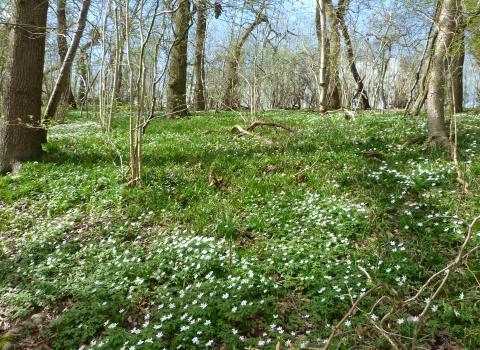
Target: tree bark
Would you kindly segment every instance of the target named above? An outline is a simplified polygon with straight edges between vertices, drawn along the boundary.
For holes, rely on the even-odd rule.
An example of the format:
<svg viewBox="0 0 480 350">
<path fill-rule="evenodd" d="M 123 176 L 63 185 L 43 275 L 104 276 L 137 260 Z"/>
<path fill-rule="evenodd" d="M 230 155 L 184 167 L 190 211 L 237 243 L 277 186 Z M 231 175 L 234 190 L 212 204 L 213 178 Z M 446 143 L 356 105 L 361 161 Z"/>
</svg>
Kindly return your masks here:
<svg viewBox="0 0 480 350">
<path fill-rule="evenodd" d="M 420 112 L 427 98 L 428 88 L 428 81 L 430 76 L 430 72 L 432 65 L 433 57 L 433 53 L 435 45 L 436 40 L 438 35 L 438 31 L 435 31 L 431 43 L 431 47 L 427 48 L 430 53 L 426 69 L 420 84 L 419 89 L 419 93 L 414 103 L 410 109 L 408 113 L 412 116 L 417 116 Z"/>
<path fill-rule="evenodd" d="M 319 47 L 320 62 L 319 77 L 319 112 L 324 113 L 328 110 L 327 105 L 327 98 L 328 86 L 329 78 L 327 72 L 327 52 L 329 49 L 329 43 L 327 35 L 326 16 L 326 0 L 317 0 L 316 9 L 316 22 L 317 36 Z"/>
<path fill-rule="evenodd" d="M 196 78 L 195 82 L 194 105 L 195 110 L 200 111 L 204 111 L 206 108 L 205 83 L 204 55 L 205 49 L 205 44 L 207 25 L 207 20 L 206 5 L 205 1 L 200 1 L 197 7 L 197 23 L 195 57 L 195 74 Z"/>
<path fill-rule="evenodd" d="M 338 21 L 335 15 L 335 10 L 332 4 L 331 0 L 326 0 L 326 11 L 329 24 L 330 40 L 328 57 L 329 63 L 329 75 L 328 102 L 329 109 L 334 110 L 341 108 L 340 84 L 339 69 L 340 48 L 341 50 L 340 41 L 340 35 L 338 29 Z"/>
<path fill-rule="evenodd" d="M 438 31 L 433 28 L 436 25 L 432 24 L 432 27 L 431 31 L 426 48 L 425 49 L 424 56 L 421 61 L 419 69 L 417 70 L 416 77 L 415 81 L 410 91 L 410 98 L 406 105 L 409 115 L 414 116 L 418 115 L 426 99 L 427 83 L 432 60 L 433 50 L 438 33 Z M 414 96 L 413 94 L 418 85 L 419 90 L 418 94 L 413 104 L 412 103 Z M 423 67 L 426 58 L 427 59 L 427 63 L 426 67 Z M 424 69 L 423 77 L 421 78 L 421 73 Z"/>
<path fill-rule="evenodd" d="M 4 26 L 0 27 L 0 101 L 3 101 L 3 96 L 4 92 L 2 88 L 4 85 L 5 72 L 7 60 L 8 50 L 8 45 L 9 29 L 7 26 Z"/>
<path fill-rule="evenodd" d="M 78 72 L 80 79 L 78 97 L 80 102 L 82 106 L 86 104 L 87 100 L 88 82 L 89 62 L 89 56 L 88 52 L 93 44 L 92 40 L 80 47 L 78 62 Z"/>
<path fill-rule="evenodd" d="M 361 104 L 361 109 L 369 109 L 370 107 L 368 96 L 364 85 L 363 80 L 358 72 L 356 65 L 352 42 L 349 33 L 348 28 L 345 21 L 345 16 L 347 8 L 349 4 L 350 0 L 339 0 L 338 7 L 336 13 L 342 34 L 344 38 L 347 51 L 347 56 L 349 63 L 349 67 L 353 77 L 357 85 L 357 90 L 355 96 L 356 97 L 360 96 Z"/>
<path fill-rule="evenodd" d="M 117 74 L 117 78 L 115 81 L 113 94 L 115 102 L 123 102 L 124 98 L 122 93 L 123 79 L 123 71 L 124 49 L 124 45 L 123 43 L 124 39 L 122 36 L 122 45 L 119 49 L 118 56 L 118 61 L 115 62 L 115 66 L 118 70 Z"/>
<path fill-rule="evenodd" d="M 184 0 L 180 2 L 178 9 L 175 14 L 175 23 L 174 27 L 175 35 L 175 40 L 171 52 L 168 74 L 169 78 L 167 92 L 167 101 L 166 112 L 168 116 L 184 116 L 188 115 L 188 109 L 186 100 L 187 86 L 187 65 L 188 33 L 190 25 L 190 0 Z"/>
<path fill-rule="evenodd" d="M 76 31 L 63 63 L 53 91 L 51 95 L 44 115 L 44 119 L 47 123 L 52 120 L 55 114 L 62 95 L 67 87 L 74 58 L 80 42 L 86 23 L 88 12 L 91 2 L 90 0 L 84 0 L 78 21 Z"/>
<path fill-rule="evenodd" d="M 40 125 L 42 88 L 45 48 L 45 29 L 47 21 L 48 5 L 48 0 L 16 0 L 12 2 L 13 12 L 12 18 L 15 23 L 10 32 L 10 42 L 4 90 L 3 116 L 0 120 L 0 173 L 11 171 L 14 163 L 40 159 L 42 152 L 42 129 Z"/>
<path fill-rule="evenodd" d="M 455 113 L 461 113 L 464 111 L 463 106 L 464 95 L 463 80 L 463 72 L 464 68 L 465 52 L 463 48 L 461 51 L 456 54 L 452 61 L 452 101 L 452 105 Z"/>
<path fill-rule="evenodd" d="M 454 55 L 451 61 L 451 66 L 452 78 L 451 85 L 452 101 L 453 113 L 462 113 L 463 111 L 464 93 L 463 78 L 465 55 L 465 25 L 461 11 L 459 11 L 457 23 L 458 27 L 457 35 L 455 36 Z"/>
<path fill-rule="evenodd" d="M 417 70 L 416 80 L 411 90 L 411 97 L 409 103 L 407 103 L 407 107 L 409 110 L 409 115 L 413 116 L 417 116 L 420 112 L 427 98 L 428 81 L 432 64 L 434 50 L 438 34 L 438 29 L 436 23 L 438 23 L 439 18 L 442 6 L 441 1 L 437 1 L 435 10 L 434 23 L 431 25 L 426 47 L 420 65 L 418 72 Z M 413 93 L 419 83 L 419 91 L 414 103 L 410 106 L 411 102 L 413 99 Z M 423 76 L 420 82 L 420 74 L 422 71 L 423 67 Z M 426 66 L 422 67 L 426 61 L 427 62 Z"/>
<path fill-rule="evenodd" d="M 447 135 L 445 125 L 445 110 L 444 106 L 445 98 L 445 59 L 452 46 L 452 41 L 456 28 L 456 22 L 458 13 L 457 0 L 444 0 L 440 14 L 438 27 L 439 31 L 435 46 L 435 50 L 432 57 L 432 62 L 428 84 L 428 91 L 426 104 L 428 117 L 427 124 L 428 130 L 429 144 L 442 147 L 448 152 L 451 153 L 451 143 Z"/>
<path fill-rule="evenodd" d="M 249 25 L 229 54 L 227 60 L 225 93 L 223 100 L 223 104 L 226 109 L 234 109 L 238 108 L 240 103 L 237 89 L 239 80 L 239 71 L 238 73 L 239 62 L 243 46 L 254 29 L 260 24 L 267 21 L 267 17 L 260 11 L 253 22 Z"/>
<path fill-rule="evenodd" d="M 64 61 L 68 51 L 67 34 L 66 6 L 66 0 L 57 0 L 57 44 L 60 62 Z M 67 74 L 67 87 L 64 93 L 64 97 L 68 104 L 71 108 L 75 109 L 77 108 L 75 98 L 71 86 L 71 70 Z"/>
<path fill-rule="evenodd" d="M 124 51 L 125 43 L 125 33 L 122 27 L 122 23 L 121 19 L 124 17 L 123 12 L 123 6 L 119 6 L 118 3 L 115 8 L 115 26 L 116 28 L 115 33 L 115 43 L 114 62 L 115 66 L 113 89 L 112 97 L 114 102 L 116 103 L 124 101 L 124 98 L 122 94 L 123 72 Z"/>
</svg>

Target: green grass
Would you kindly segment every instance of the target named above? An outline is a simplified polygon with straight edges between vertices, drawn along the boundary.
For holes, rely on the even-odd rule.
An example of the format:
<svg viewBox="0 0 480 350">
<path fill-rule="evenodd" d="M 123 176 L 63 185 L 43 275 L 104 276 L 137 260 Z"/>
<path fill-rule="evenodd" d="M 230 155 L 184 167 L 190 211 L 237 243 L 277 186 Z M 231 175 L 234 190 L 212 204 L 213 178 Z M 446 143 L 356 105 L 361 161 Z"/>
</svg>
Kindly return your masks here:
<svg viewBox="0 0 480 350">
<path fill-rule="evenodd" d="M 235 124 L 248 125 L 239 115 L 230 113 L 202 114 L 179 120 L 162 120 L 151 123 L 144 140 L 144 177 L 141 187 L 128 187 L 128 119 L 117 117 L 113 134 L 108 138 L 101 133 L 93 118 L 71 112 L 66 123 L 52 128 L 43 161 L 24 165 L 20 173 L 0 177 L 0 322 L 12 326 L 39 312 L 47 318 L 40 330 L 23 332 L 18 342 L 44 343 L 55 349 L 100 348 L 104 349 L 219 348 L 223 345 L 228 349 L 290 347 L 320 348 L 334 325 L 350 308 L 351 302 L 372 286 L 382 282 L 396 290 L 397 296 L 379 290 L 363 300 L 360 311 L 341 327 L 333 343 L 341 348 L 357 347 L 390 348 L 388 343 L 367 320 L 384 317 L 393 303 L 384 300 L 369 314 L 374 303 L 383 293 L 398 301 L 408 298 L 434 272 L 444 267 L 455 256 L 467 229 L 455 216 L 469 220 L 480 213 L 479 183 L 480 167 L 480 119 L 478 115 L 459 116 L 459 154 L 472 195 L 463 196 L 456 180 L 455 166 L 440 151 L 428 149 L 421 143 L 406 145 L 407 141 L 425 135 L 425 121 L 396 114 L 366 113 L 351 121 L 336 113 L 325 117 L 306 112 L 277 111 L 261 114 L 259 119 L 279 122 L 297 130 L 293 133 L 270 128 L 259 128 L 254 132 L 262 138 L 235 138 L 229 129 Z M 480 267 L 479 253 L 472 253 L 466 266 L 453 275 L 433 306 L 419 335 L 418 344 L 456 346 L 475 349 L 480 347 L 478 271 Z M 430 288 L 417 303 L 392 314 L 387 323 L 388 330 L 411 338 L 415 324 L 411 319 L 421 311 Z M 210 186 L 208 173 L 213 163 L 223 186 Z M 382 159 L 364 157 L 363 152 L 376 150 L 384 155 Z M 471 246 L 480 243 L 476 236 Z"/>
</svg>

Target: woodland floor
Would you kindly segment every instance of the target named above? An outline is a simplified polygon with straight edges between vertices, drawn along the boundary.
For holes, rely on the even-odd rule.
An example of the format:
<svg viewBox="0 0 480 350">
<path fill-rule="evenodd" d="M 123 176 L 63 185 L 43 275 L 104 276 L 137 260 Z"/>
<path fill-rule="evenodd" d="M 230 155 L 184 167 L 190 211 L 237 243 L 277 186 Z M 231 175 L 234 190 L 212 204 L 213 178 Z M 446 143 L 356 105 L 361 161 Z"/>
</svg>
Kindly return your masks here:
<svg viewBox="0 0 480 350">
<path fill-rule="evenodd" d="M 360 301 L 360 309 L 341 326 L 333 340 L 334 348 L 392 348 L 387 339 L 375 327 L 394 302 L 408 298 L 435 272 L 445 267 L 455 256 L 468 231 L 459 218 L 468 222 L 480 213 L 480 115 L 466 114 L 458 117 L 459 155 L 471 195 L 462 194 L 453 162 L 424 145 L 425 118 L 407 118 L 399 114 L 365 113 L 352 120 L 336 113 L 324 117 L 307 112 L 276 111 L 259 115 L 257 119 L 279 122 L 295 131 L 258 126 L 251 136 L 236 138 L 230 130 L 234 124 L 249 125 L 240 115 L 230 113 L 202 114 L 179 120 L 162 120 L 151 123 L 144 139 L 144 181 L 140 187 L 128 187 L 128 118 L 116 118 L 115 130 L 109 141 L 100 131 L 93 117 L 71 113 L 66 123 L 52 128 L 43 161 L 24 165 L 19 173 L 0 177 L 0 344 L 16 343 L 19 348 L 68 349 L 89 348 L 115 349 L 208 348 L 239 349 L 248 348 L 321 348 L 332 329 L 356 299 L 375 284 L 389 285 L 389 289 L 378 289 Z M 426 315 L 416 343 L 425 348 L 480 348 L 480 254 L 476 252 L 452 275 Z M 416 302 L 389 315 L 384 325 L 404 344 L 409 345 L 420 314 L 433 290 L 428 288 Z M 480 243 L 480 224 L 469 247 Z M 384 294 L 391 298 L 373 304 Z"/>
</svg>

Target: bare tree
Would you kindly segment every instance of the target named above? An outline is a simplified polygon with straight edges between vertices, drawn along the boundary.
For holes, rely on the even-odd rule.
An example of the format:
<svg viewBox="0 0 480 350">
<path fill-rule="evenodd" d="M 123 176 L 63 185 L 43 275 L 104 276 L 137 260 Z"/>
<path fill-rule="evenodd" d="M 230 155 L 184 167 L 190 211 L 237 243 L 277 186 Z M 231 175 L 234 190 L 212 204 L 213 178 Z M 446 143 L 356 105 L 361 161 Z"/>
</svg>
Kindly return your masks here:
<svg viewBox="0 0 480 350">
<path fill-rule="evenodd" d="M 257 14 L 254 21 L 250 24 L 230 50 L 227 61 L 226 72 L 225 71 L 226 78 L 225 91 L 223 99 L 223 105 L 228 109 L 235 109 L 239 107 L 239 98 L 237 89 L 239 82 L 239 62 L 241 55 L 243 46 L 255 28 L 263 22 L 268 20 L 264 13 L 260 10 Z"/>
<path fill-rule="evenodd" d="M 326 14 L 326 0 L 317 0 L 316 9 L 316 20 L 317 36 L 319 44 L 320 63 L 319 76 L 319 110 L 322 114 L 327 111 L 327 98 L 328 86 L 327 63 L 327 51 L 329 50 L 328 39 L 327 27 L 326 22 L 327 21 Z"/>
<path fill-rule="evenodd" d="M 131 13 L 138 13 L 137 20 L 140 39 L 140 48 L 138 65 L 133 63 L 132 45 L 131 40 L 132 20 L 128 3 L 125 4 L 125 32 L 127 57 L 129 76 L 129 93 L 130 97 L 129 106 L 129 126 L 130 130 L 129 137 L 131 179 L 128 184 L 133 185 L 141 184 L 143 163 L 142 154 L 142 140 L 144 131 L 147 124 L 151 120 L 145 118 L 146 106 L 145 102 L 146 92 L 146 70 L 145 57 L 148 45 L 152 36 L 156 20 L 159 15 L 173 12 L 167 10 L 159 12 L 160 0 L 155 0 L 151 17 L 147 28 L 143 27 L 146 21 L 145 15 L 144 2 L 136 3 L 136 7 Z M 137 100 L 137 106 L 134 105 L 134 93 L 136 94 Z M 134 73 L 137 69 L 137 78 L 134 84 Z"/>
<path fill-rule="evenodd" d="M 430 74 L 428 81 L 427 111 L 428 115 L 428 130 L 429 144 L 443 147 L 446 151 L 451 152 L 451 143 L 445 129 L 445 111 L 444 107 L 445 95 L 445 60 L 452 47 L 452 40 L 457 29 L 456 26 L 458 18 L 458 0 L 444 0 L 440 13 L 438 27 L 439 32 L 432 59 L 432 64 Z"/>
<path fill-rule="evenodd" d="M 66 4 L 66 0 L 57 0 L 57 44 L 60 62 L 64 61 L 68 51 L 67 34 Z M 75 109 L 76 107 L 76 103 L 71 86 L 70 76 L 71 74 L 71 70 L 66 73 L 67 77 L 66 79 L 67 81 L 66 88 L 64 92 L 64 97 L 69 106 Z"/>
<path fill-rule="evenodd" d="M 82 107 L 85 105 L 87 101 L 88 90 L 89 72 L 89 52 L 92 45 L 94 41 L 89 41 L 80 47 L 78 61 L 78 66 L 77 66 L 79 78 L 80 80 L 79 85 L 78 98 Z"/>
<path fill-rule="evenodd" d="M 168 74 L 169 78 L 167 90 L 167 106 L 166 111 L 169 116 L 184 116 L 188 114 L 188 109 L 186 100 L 187 84 L 187 71 L 188 33 L 190 26 L 190 0 L 182 0 L 179 5 L 177 10 L 174 15 L 174 31 L 175 39 L 171 52 Z"/>
<path fill-rule="evenodd" d="M 410 96 L 406 106 L 409 114 L 415 116 L 419 114 L 421 109 L 422 108 L 427 97 L 427 86 L 429 74 L 432 62 L 434 48 L 438 34 L 438 31 L 435 23 L 432 23 L 429 31 L 427 43 L 415 76 L 414 84 L 412 86 L 410 90 Z M 437 3 L 434 20 L 437 22 L 440 11 L 440 4 Z M 414 97 L 414 93 L 418 88 L 418 94 L 416 98 Z"/>
<path fill-rule="evenodd" d="M 113 100 L 112 103 L 116 103 L 121 100 L 121 96 L 123 72 L 122 67 L 123 59 L 124 55 L 125 37 L 124 31 L 122 30 L 121 25 L 122 24 L 121 20 L 123 17 L 122 6 L 115 6 L 115 44 L 114 77 L 113 92 L 112 96 Z"/>
<path fill-rule="evenodd" d="M 83 0 L 82 8 L 80 14 L 77 24 L 77 28 L 70 46 L 65 57 L 53 91 L 50 97 L 44 116 L 45 123 L 54 118 L 55 114 L 62 95 L 66 89 L 69 82 L 70 73 L 74 58 L 80 42 L 86 23 L 88 13 L 91 2 L 90 0 Z"/>
<path fill-rule="evenodd" d="M 457 21 L 456 25 L 458 29 L 454 38 L 454 55 L 451 60 L 450 64 L 451 76 L 451 103 L 454 113 L 459 113 L 463 112 L 464 94 L 463 76 L 465 57 L 465 23 L 461 7 L 458 12 Z"/>
<path fill-rule="evenodd" d="M 360 97 L 361 104 L 361 108 L 365 109 L 369 109 L 370 105 L 367 93 L 364 84 L 363 80 L 360 75 L 356 66 L 355 57 L 353 49 L 353 46 L 348 29 L 345 19 L 346 12 L 350 3 L 350 0 L 339 0 L 337 9 L 336 14 L 345 43 L 346 46 L 347 56 L 349 63 L 349 68 L 354 79 L 357 85 L 357 90 L 355 94 L 354 98 Z"/>
<path fill-rule="evenodd" d="M 339 63 L 341 46 L 340 45 L 340 36 L 338 28 L 338 20 L 335 14 L 335 9 L 330 0 L 326 0 L 326 9 L 329 25 L 329 45 L 328 60 L 329 62 L 328 67 L 329 73 L 328 102 L 329 108 L 333 110 L 341 108 L 340 84 L 339 71 Z"/>
<path fill-rule="evenodd" d="M 122 18 L 122 7 L 117 4 L 116 3 L 114 12 L 115 32 L 115 48 L 114 54 L 112 58 L 114 62 L 113 83 L 112 81 L 113 89 L 110 98 L 108 117 L 105 118 L 104 123 L 104 129 L 107 133 L 112 131 L 112 126 L 113 116 L 116 111 L 116 106 L 118 101 L 121 88 L 122 71 L 121 62 L 122 64 L 123 55 L 124 35 L 121 34 L 122 32 L 120 24 Z M 102 67 L 103 70 L 103 64 Z"/>
<path fill-rule="evenodd" d="M 196 6 L 197 10 L 196 46 L 195 49 L 195 77 L 196 75 L 195 85 L 194 108 L 198 111 L 202 111 L 206 109 L 205 82 L 205 59 L 204 55 L 205 49 L 205 43 L 207 27 L 207 3 L 203 0 L 199 0 Z"/>
</svg>

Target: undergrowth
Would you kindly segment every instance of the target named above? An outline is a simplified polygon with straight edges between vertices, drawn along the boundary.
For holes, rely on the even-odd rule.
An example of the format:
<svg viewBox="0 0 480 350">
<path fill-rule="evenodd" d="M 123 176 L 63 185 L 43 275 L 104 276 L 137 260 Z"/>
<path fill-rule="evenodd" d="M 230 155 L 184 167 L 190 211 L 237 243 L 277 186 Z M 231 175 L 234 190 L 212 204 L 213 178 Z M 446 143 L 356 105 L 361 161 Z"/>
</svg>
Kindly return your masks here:
<svg viewBox="0 0 480 350">
<path fill-rule="evenodd" d="M 425 121 L 396 114 L 365 113 L 350 121 L 337 114 L 326 116 L 303 112 L 277 111 L 260 114 L 259 119 L 279 122 L 296 130 L 292 133 L 262 127 L 254 131 L 263 138 L 234 138 L 229 129 L 235 124 L 247 124 L 240 116 L 230 113 L 200 114 L 185 119 L 156 121 L 150 125 L 144 140 L 144 179 L 141 187 L 127 187 L 128 174 L 127 118 L 119 117 L 110 138 L 102 134 L 92 116 L 70 113 L 66 124 L 52 127 L 43 161 L 24 165 L 19 173 L 0 177 L 0 323 L 6 329 L 39 312 L 46 320 L 38 332 L 21 334 L 24 340 L 58 349 L 110 349 L 277 348 L 321 348 L 335 325 L 350 308 L 353 302 L 374 285 L 382 284 L 395 291 L 397 299 L 410 296 L 435 272 L 442 269 L 455 255 L 467 232 L 460 218 L 468 221 L 480 212 L 479 187 L 480 117 L 466 114 L 459 117 L 459 154 L 472 195 L 462 195 L 454 166 L 440 151 L 427 149 L 422 142 L 410 142 L 425 135 Z M 480 348 L 479 256 L 475 251 L 434 302 L 418 342 L 422 347 Z M 383 292 L 378 291 L 363 299 L 359 311 L 341 326 L 333 344 L 340 348 L 391 348 L 386 338 L 375 332 L 370 321 L 380 319 L 389 311 L 385 304 L 374 305 Z M 408 340 L 412 336 L 417 318 L 426 302 L 423 298 L 407 312 L 399 310 L 388 317 L 388 327 Z M 222 186 L 210 186 L 208 175 L 213 163 Z M 364 156 L 375 151 L 378 157 Z"/>
</svg>

